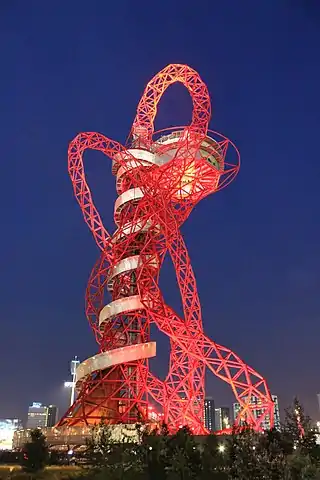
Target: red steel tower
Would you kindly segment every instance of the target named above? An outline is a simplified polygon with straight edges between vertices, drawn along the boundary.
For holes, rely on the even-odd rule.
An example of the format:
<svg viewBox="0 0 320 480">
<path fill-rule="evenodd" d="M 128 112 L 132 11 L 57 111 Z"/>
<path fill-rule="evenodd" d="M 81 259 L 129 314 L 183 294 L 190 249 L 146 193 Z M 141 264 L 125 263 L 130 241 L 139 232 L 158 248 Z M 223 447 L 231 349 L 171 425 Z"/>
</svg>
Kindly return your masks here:
<svg viewBox="0 0 320 480">
<path fill-rule="evenodd" d="M 212 341 L 203 332 L 200 303 L 194 274 L 180 228 L 199 201 L 229 184 L 237 174 L 239 167 L 239 153 L 234 144 L 222 135 L 208 130 L 211 113 L 211 103 L 207 88 L 196 71 L 185 65 L 173 64 L 160 71 L 148 84 L 138 105 L 137 111 L 126 147 L 96 132 L 80 133 L 69 145 L 69 172 L 73 185 L 75 196 L 97 244 L 101 251 L 101 255 L 90 276 L 86 293 L 86 313 L 99 347 L 99 353 L 80 364 L 77 370 L 77 399 L 58 425 L 81 426 L 97 423 L 102 417 L 111 423 L 129 424 L 139 421 L 149 422 L 148 406 L 150 399 L 158 404 L 164 419 L 172 431 L 187 423 L 197 434 L 205 433 L 203 422 L 204 378 L 206 369 L 229 384 L 240 406 L 237 422 L 246 421 L 258 431 L 267 415 L 273 421 L 273 403 L 265 379 L 245 363 L 231 350 Z M 86 180 L 82 155 L 88 149 L 102 151 L 112 162 L 112 171 L 116 178 L 117 199 L 114 208 L 115 232 L 111 235 L 105 228 L 95 206 Z M 190 126 L 173 128 L 154 133 L 154 122 L 159 101 L 167 88 L 175 82 L 181 82 L 189 91 L 193 104 L 192 120 Z M 170 255 L 174 267 L 182 301 L 184 317 L 180 318 L 164 300 L 159 287 L 159 274 L 165 255 Z M 169 374 L 163 382 L 149 371 L 149 359 L 156 356 L 156 343 L 150 339 L 150 326 L 153 322 L 170 340 Z M 256 404 L 250 403 L 253 396 L 258 399 L 261 414 L 257 419 Z M 104 299 L 107 291 L 110 295 L 109 300 Z"/>
</svg>

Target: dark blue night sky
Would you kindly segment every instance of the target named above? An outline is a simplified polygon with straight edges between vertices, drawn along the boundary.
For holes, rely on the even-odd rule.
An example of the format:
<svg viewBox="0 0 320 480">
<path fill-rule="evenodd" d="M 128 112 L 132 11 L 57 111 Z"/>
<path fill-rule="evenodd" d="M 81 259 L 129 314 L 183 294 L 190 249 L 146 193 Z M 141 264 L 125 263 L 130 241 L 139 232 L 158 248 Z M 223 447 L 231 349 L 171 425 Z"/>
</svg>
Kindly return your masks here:
<svg viewBox="0 0 320 480">
<path fill-rule="evenodd" d="M 320 6 L 317 0 L 287 0 L 163 1 L 2 0 L 0 4 L 1 197 L 0 378 L 0 417 L 25 416 L 29 402 L 38 401 L 67 405 L 67 393 L 61 385 L 68 375 L 68 362 L 75 353 L 82 359 L 95 353 L 95 344 L 84 314 L 83 296 L 89 273 L 99 253 L 73 196 L 67 169 L 68 142 L 79 132 L 96 130 L 121 142 L 125 141 L 135 114 L 135 109 L 147 80 L 169 63 L 187 63 L 198 71 L 210 89 L 213 105 L 213 118 L 210 126 L 233 139 L 241 151 L 242 164 L 239 176 L 227 189 L 206 199 L 197 206 L 183 229 L 198 282 L 206 332 L 218 342 L 232 348 L 254 368 L 266 376 L 273 393 L 278 394 L 283 408 L 297 393 L 313 417 L 318 416 L 316 395 L 319 391 L 320 302 L 319 147 L 320 107 L 319 84 Z M 115 189 L 109 161 L 98 152 L 86 156 L 86 166 L 92 191 L 109 229 L 113 229 L 112 217 Z M 191 101 L 182 86 L 174 86 L 167 93 L 160 105 L 156 128 L 189 123 L 191 116 Z M 179 309 L 179 299 L 172 268 L 168 265 L 161 278 L 166 300 Z M 219 405 L 231 403 L 232 397 L 227 386 L 210 376 L 206 388 Z M 161 349 L 154 369 L 162 376 L 167 372 L 167 341 L 157 335 Z"/>
</svg>

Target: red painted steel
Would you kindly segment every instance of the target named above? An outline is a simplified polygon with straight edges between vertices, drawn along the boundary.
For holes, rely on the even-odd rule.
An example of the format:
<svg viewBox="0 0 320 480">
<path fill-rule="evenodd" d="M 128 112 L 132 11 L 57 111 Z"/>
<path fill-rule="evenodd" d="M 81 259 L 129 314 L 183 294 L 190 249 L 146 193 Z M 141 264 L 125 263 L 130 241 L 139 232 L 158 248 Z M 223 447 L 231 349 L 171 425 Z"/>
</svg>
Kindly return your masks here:
<svg viewBox="0 0 320 480">
<path fill-rule="evenodd" d="M 103 251 L 92 271 L 86 293 L 86 313 L 98 343 L 100 352 L 106 352 L 116 348 L 150 341 L 150 326 L 153 322 L 163 333 L 169 336 L 171 346 L 168 375 L 163 382 L 151 373 L 147 359 L 128 362 L 91 374 L 83 383 L 77 399 L 58 425 L 92 425 L 103 417 L 111 423 L 132 423 L 139 420 L 148 421 L 148 406 L 150 399 L 157 403 L 165 421 L 172 431 L 187 423 L 197 434 L 205 433 L 203 423 L 204 378 L 206 369 L 229 384 L 241 408 L 236 424 L 245 421 L 259 431 L 267 415 L 273 424 L 273 403 L 265 379 L 245 363 L 231 350 L 212 341 L 203 332 L 200 303 L 193 271 L 180 228 L 198 202 L 208 195 L 216 192 L 231 182 L 239 170 L 239 154 L 233 143 L 224 136 L 208 130 L 211 113 L 211 103 L 207 88 L 196 71 L 185 65 L 175 64 L 166 67 L 149 82 L 139 103 L 130 136 L 126 147 L 98 133 L 91 132 L 79 134 L 71 143 L 69 149 L 69 172 L 73 185 L 75 196 L 98 246 Z M 112 235 L 108 233 L 94 204 L 84 171 L 83 154 L 87 149 L 100 151 L 113 161 L 113 171 L 117 178 L 117 191 L 121 198 L 117 201 L 115 211 L 116 232 Z M 181 127 L 154 133 L 154 124 L 158 103 L 166 89 L 175 82 L 181 82 L 189 91 L 193 104 L 192 123 L 187 127 Z M 159 273 L 166 253 L 171 256 L 182 301 L 184 317 L 180 318 L 164 301 L 159 285 Z M 99 316 L 106 303 L 105 296 L 107 287 L 111 288 L 112 302 L 122 298 L 139 299 L 140 308 L 120 313 L 99 325 Z M 137 261 L 135 268 L 119 272 L 119 263 L 128 258 Z M 261 414 L 258 419 L 255 412 L 256 406 L 249 403 L 253 395 L 260 401 Z M 124 202 L 124 197 L 130 194 L 128 201 Z"/>
</svg>

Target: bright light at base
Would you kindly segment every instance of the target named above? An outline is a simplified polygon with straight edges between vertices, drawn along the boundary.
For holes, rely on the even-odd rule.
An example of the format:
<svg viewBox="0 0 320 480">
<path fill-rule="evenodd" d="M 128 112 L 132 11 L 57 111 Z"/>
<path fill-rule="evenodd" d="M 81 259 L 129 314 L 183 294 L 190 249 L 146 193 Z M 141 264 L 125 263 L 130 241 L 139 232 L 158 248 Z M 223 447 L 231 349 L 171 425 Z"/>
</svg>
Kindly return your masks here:
<svg viewBox="0 0 320 480">
<path fill-rule="evenodd" d="M 218 446 L 218 451 L 222 453 L 225 451 L 225 445 L 221 444 Z"/>
</svg>

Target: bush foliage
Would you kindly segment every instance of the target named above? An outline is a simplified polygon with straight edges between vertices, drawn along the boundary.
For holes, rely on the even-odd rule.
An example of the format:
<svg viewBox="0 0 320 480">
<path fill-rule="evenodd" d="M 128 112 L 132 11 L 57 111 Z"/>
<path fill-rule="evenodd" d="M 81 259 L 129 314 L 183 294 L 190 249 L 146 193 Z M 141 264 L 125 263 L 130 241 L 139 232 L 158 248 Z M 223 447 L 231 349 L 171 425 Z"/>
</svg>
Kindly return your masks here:
<svg viewBox="0 0 320 480">
<path fill-rule="evenodd" d="M 147 431 L 142 429 L 141 425 L 136 425 L 139 442 L 134 444 L 129 442 L 115 443 L 111 440 L 110 427 L 103 422 L 93 428 L 92 437 L 89 441 L 82 464 L 84 468 L 78 476 L 83 480 L 149 480 L 207 480 L 304 480 L 309 479 L 320 480 L 320 453 L 310 421 L 296 399 L 292 407 L 287 410 L 284 424 L 280 431 L 272 430 L 259 434 L 246 427 L 235 429 L 230 436 L 217 436 L 213 434 L 200 438 L 194 437 L 188 427 L 183 427 L 173 435 L 169 435 L 168 428 L 164 425 L 157 431 Z M 48 453 L 44 438 L 40 431 L 34 431 L 30 442 L 26 444 L 24 451 L 26 455 L 23 462 L 23 468 L 29 472 L 41 472 L 48 459 Z"/>
</svg>

